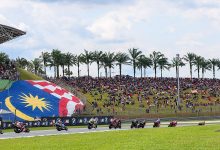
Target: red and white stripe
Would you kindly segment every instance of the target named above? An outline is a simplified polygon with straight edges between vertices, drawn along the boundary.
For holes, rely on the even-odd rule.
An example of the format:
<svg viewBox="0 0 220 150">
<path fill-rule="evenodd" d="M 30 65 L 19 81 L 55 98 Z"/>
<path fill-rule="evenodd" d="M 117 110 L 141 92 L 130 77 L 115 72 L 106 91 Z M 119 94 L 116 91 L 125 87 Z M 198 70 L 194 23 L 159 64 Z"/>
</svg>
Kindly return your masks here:
<svg viewBox="0 0 220 150">
<path fill-rule="evenodd" d="M 45 80 L 37 80 L 39 81 L 31 80 L 26 81 L 28 82 L 37 88 L 38 88 L 60 99 L 59 106 L 59 111 L 60 115 L 65 116 L 73 115 L 71 114 L 77 110 L 75 109 L 79 109 L 83 107 L 84 105 L 81 100 L 77 97 L 75 96 L 67 90 L 55 84 Z"/>
</svg>

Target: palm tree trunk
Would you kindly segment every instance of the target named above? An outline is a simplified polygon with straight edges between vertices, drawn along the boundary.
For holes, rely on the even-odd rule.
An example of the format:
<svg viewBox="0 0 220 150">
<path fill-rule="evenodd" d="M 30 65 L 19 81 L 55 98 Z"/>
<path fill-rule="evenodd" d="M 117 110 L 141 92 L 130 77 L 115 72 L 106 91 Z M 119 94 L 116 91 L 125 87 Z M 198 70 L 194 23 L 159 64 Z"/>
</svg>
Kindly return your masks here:
<svg viewBox="0 0 220 150">
<path fill-rule="evenodd" d="M 141 79 L 142 77 L 142 66 L 141 68 Z"/>
<path fill-rule="evenodd" d="M 122 66 L 123 65 L 119 64 L 119 68 L 120 78 L 121 80 L 121 72 L 122 68 L 121 70 Z"/>
<path fill-rule="evenodd" d="M 54 76 L 56 79 L 56 66 L 54 66 Z"/>
<path fill-rule="evenodd" d="M 57 71 L 56 69 L 57 73 L 57 78 L 59 78 L 59 65 L 57 65 L 56 67 Z"/>
<path fill-rule="evenodd" d="M 161 79 L 162 77 L 162 66 L 161 68 Z"/>
<path fill-rule="evenodd" d="M 64 70 L 64 65 L 62 65 L 62 66 L 63 78 L 65 73 Z"/>
<path fill-rule="evenodd" d="M 44 72 L 46 76 L 46 64 L 44 62 Z"/>
<path fill-rule="evenodd" d="M 146 68 L 144 68 L 144 77 L 146 77 Z"/>
<path fill-rule="evenodd" d="M 105 75 L 107 79 L 107 67 L 105 67 Z"/>
<path fill-rule="evenodd" d="M 87 65 L 87 70 L 88 76 L 89 78 L 89 62 Z"/>
<path fill-rule="evenodd" d="M 213 64 L 213 79 L 215 79 L 215 66 Z"/>
<path fill-rule="evenodd" d="M 98 79 L 99 77 L 99 73 L 100 69 L 99 66 L 99 62 L 97 62 L 98 75 Z"/>
<path fill-rule="evenodd" d="M 157 69 L 155 64 L 154 68 L 155 76 L 156 79 L 156 69 Z"/>
<path fill-rule="evenodd" d="M 133 61 L 133 65 L 134 77 L 135 79 L 136 70 L 136 66 L 135 61 Z"/>
<path fill-rule="evenodd" d="M 37 74 L 37 68 L 35 66 L 34 69 L 35 74 Z"/>
<path fill-rule="evenodd" d="M 111 77 L 111 67 L 109 67 L 110 75 L 110 79 Z"/>
<path fill-rule="evenodd" d="M 79 63 L 79 62 L 77 63 L 78 71 L 78 77 L 80 77 L 80 73 L 79 66 L 80 68 Z"/>
<path fill-rule="evenodd" d="M 204 78 L 204 68 L 202 68 L 202 78 Z"/>
<path fill-rule="evenodd" d="M 192 80 L 192 64 L 190 64 L 190 76 Z"/>
<path fill-rule="evenodd" d="M 198 68 L 198 78 L 200 78 L 200 68 L 198 66 L 197 70 Z"/>
<path fill-rule="evenodd" d="M 70 79 L 70 65 L 66 66 L 68 67 L 68 76 Z"/>
</svg>

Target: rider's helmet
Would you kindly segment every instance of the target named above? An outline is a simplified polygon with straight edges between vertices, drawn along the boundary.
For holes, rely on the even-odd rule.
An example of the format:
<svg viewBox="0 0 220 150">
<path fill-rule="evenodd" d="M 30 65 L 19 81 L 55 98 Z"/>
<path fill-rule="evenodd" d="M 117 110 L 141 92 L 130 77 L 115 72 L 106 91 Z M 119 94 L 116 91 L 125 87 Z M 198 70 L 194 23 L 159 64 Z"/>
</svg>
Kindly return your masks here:
<svg viewBox="0 0 220 150">
<path fill-rule="evenodd" d="M 58 117 L 56 121 L 57 123 L 61 122 L 61 119 L 59 118 Z"/>
</svg>

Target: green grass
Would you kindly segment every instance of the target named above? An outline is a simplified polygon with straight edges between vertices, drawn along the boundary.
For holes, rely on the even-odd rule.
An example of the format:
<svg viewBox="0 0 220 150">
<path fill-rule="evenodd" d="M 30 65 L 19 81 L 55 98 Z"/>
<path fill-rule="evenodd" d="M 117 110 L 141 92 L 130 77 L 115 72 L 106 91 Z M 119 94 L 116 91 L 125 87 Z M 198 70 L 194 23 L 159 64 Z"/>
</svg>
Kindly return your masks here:
<svg viewBox="0 0 220 150">
<path fill-rule="evenodd" d="M 38 76 L 23 69 L 19 68 L 18 69 L 18 70 L 20 74 L 20 80 L 42 80 L 44 79 Z"/>
<path fill-rule="evenodd" d="M 10 87 L 12 82 L 9 80 L 0 80 L 0 91 L 4 90 Z"/>
<path fill-rule="evenodd" d="M 122 150 L 126 149 L 131 150 L 150 150 L 148 149 L 163 150 L 169 149 L 177 150 L 175 149 L 182 150 L 208 150 L 206 149 L 218 150 L 220 149 L 220 145 L 219 141 L 220 137 L 220 125 L 210 125 L 208 126 L 196 126 L 188 127 L 166 128 L 142 129 L 123 131 L 116 131 L 100 133 L 77 134 L 67 135 L 40 137 L 17 139 L 0 140 L 0 148 L 6 150 L 6 149 L 33 150 L 44 149 L 59 150 L 63 149 L 68 150 L 72 149 L 77 150 L 115 150 Z"/>
</svg>

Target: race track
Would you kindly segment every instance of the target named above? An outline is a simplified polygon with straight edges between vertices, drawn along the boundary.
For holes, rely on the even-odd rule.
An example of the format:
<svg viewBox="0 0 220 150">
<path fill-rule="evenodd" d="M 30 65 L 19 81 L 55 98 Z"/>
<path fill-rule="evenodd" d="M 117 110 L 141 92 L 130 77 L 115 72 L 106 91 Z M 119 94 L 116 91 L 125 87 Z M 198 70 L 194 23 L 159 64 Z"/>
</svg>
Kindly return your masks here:
<svg viewBox="0 0 220 150">
<path fill-rule="evenodd" d="M 127 130 L 131 130 L 130 128 L 130 124 L 122 124 L 122 129 L 111 129 L 111 130 L 107 127 L 99 127 L 96 129 L 92 129 L 90 130 L 84 127 L 85 128 L 69 128 L 69 130 L 67 131 L 57 131 L 55 128 L 50 130 L 42 130 L 32 131 L 29 133 L 17 133 L 11 132 L 5 133 L 0 135 L 0 139 L 4 139 L 21 138 L 27 138 L 41 136 L 61 135 L 70 134 L 81 134 L 97 132 L 107 132 L 114 131 Z M 198 120 L 197 122 L 178 122 L 177 128 L 178 127 L 186 126 L 190 126 L 197 125 L 198 124 Z M 208 124 L 219 124 L 220 122 L 220 121 L 209 121 L 205 123 Z M 152 128 L 153 123 L 147 123 L 145 127 L 146 128 Z M 161 127 L 166 127 L 168 126 L 168 122 L 166 122 L 161 124 Z M 135 130 L 134 128 L 133 130 Z"/>
</svg>

